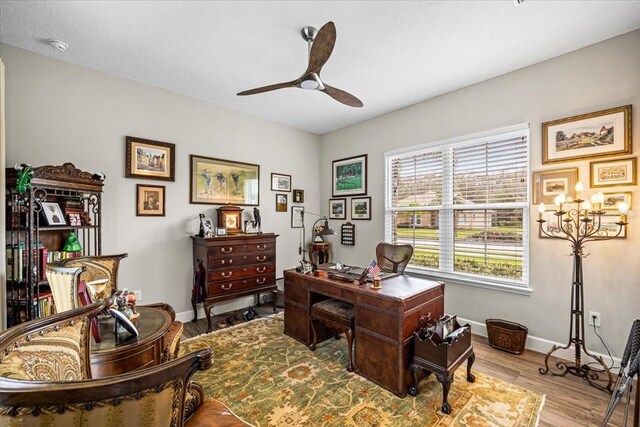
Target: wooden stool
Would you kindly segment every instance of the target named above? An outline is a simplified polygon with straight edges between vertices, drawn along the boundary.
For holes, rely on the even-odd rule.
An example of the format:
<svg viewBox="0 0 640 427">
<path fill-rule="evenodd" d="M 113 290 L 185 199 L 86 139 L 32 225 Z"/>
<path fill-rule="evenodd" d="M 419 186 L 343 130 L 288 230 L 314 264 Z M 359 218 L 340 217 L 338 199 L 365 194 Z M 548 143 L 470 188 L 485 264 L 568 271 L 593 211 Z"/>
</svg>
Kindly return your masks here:
<svg viewBox="0 0 640 427">
<path fill-rule="evenodd" d="M 311 324 L 313 335 L 313 341 L 309 347 L 311 351 L 315 350 L 317 342 L 317 336 L 314 324 L 315 319 L 330 328 L 344 333 L 347 339 L 348 349 L 348 363 L 346 367 L 347 371 L 352 372 L 353 370 L 352 354 L 353 342 L 353 334 L 355 323 L 354 306 L 349 303 L 333 299 L 328 299 L 317 303 L 312 306 L 309 320 Z"/>
</svg>

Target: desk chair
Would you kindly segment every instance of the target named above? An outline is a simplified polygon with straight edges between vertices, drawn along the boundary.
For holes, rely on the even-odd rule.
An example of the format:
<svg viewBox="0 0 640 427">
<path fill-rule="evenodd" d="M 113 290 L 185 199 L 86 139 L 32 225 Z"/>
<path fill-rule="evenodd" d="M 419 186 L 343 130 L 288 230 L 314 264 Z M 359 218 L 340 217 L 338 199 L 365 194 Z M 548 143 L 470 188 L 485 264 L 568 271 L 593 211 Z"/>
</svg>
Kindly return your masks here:
<svg viewBox="0 0 640 427">
<path fill-rule="evenodd" d="M 120 261 L 129 255 L 126 253 L 114 255 L 88 256 L 71 258 L 60 261 L 60 265 L 66 267 L 85 267 L 80 277 L 81 280 L 88 284 L 89 293 L 92 301 L 96 301 L 100 299 L 106 299 L 111 296 L 114 290 L 118 290 L 118 271 Z"/>
<path fill-rule="evenodd" d="M 377 264 L 383 272 L 404 274 L 404 271 L 410 260 L 413 254 L 414 249 L 412 245 L 406 244 L 393 244 L 381 242 L 376 246 L 376 252 Z"/>
<path fill-rule="evenodd" d="M 353 304 L 334 299 L 328 299 L 314 304 L 311 308 L 311 314 L 309 320 L 311 324 L 313 335 L 313 341 L 309 347 L 311 351 L 315 350 L 317 342 L 317 336 L 314 321 L 315 320 L 336 331 L 344 333 L 347 339 L 348 349 L 348 363 L 346 367 L 347 371 L 353 372 L 353 361 L 352 361 L 355 320 L 355 312 Z M 336 334 L 336 339 L 340 337 Z"/>
</svg>

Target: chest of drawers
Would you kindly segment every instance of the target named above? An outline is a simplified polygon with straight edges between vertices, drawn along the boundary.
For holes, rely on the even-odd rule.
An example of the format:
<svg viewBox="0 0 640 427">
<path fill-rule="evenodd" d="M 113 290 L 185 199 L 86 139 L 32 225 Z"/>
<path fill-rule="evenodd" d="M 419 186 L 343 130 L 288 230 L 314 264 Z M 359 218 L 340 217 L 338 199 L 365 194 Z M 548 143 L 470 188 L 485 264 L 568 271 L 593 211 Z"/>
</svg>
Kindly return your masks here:
<svg viewBox="0 0 640 427">
<path fill-rule="evenodd" d="M 192 304 L 194 311 L 194 321 L 197 320 L 196 304 L 202 301 L 208 324 L 208 331 L 211 331 L 211 310 L 215 303 L 227 300 L 268 292 L 273 292 L 273 308 L 275 313 L 276 289 L 275 273 L 276 251 L 276 239 L 278 235 L 270 233 L 260 234 L 240 234 L 221 237 L 205 238 L 193 236 L 194 285 L 192 293 Z"/>
</svg>

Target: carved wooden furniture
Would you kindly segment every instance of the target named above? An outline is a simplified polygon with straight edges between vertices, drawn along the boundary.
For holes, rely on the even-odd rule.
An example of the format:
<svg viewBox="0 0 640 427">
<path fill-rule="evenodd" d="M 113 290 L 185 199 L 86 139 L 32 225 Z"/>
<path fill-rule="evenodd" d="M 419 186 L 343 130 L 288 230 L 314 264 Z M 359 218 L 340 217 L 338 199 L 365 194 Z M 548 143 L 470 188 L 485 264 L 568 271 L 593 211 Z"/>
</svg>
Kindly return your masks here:
<svg viewBox="0 0 640 427">
<path fill-rule="evenodd" d="M 309 252 L 310 262 L 316 266 L 320 264 L 329 263 L 331 259 L 331 244 L 328 242 L 311 242 L 310 245 Z"/>
<path fill-rule="evenodd" d="M 413 254 L 414 249 L 412 245 L 408 244 L 391 244 L 382 242 L 377 245 L 376 250 L 376 255 L 377 263 L 381 270 L 384 272 L 396 273 L 403 274 L 405 269 L 409 262 Z"/>
<path fill-rule="evenodd" d="M 474 382 L 476 378 L 470 373 L 475 357 L 471 343 L 471 332 L 470 325 L 464 325 L 469 328 L 453 342 L 436 344 L 428 337 L 424 337 L 420 332 L 415 332 L 413 341 L 414 353 L 410 367 L 412 378 L 412 385 L 409 389 L 409 394 L 415 397 L 418 393 L 418 385 L 420 378 L 425 372 L 427 377 L 433 372 L 443 389 L 442 412 L 451 414 L 451 408 L 448 401 L 448 397 L 451 385 L 453 383 L 455 370 L 467 360 L 467 381 Z M 456 321 L 456 329 L 461 327 Z"/>
<path fill-rule="evenodd" d="M 23 193 L 17 192 L 18 172 L 13 168 L 6 168 L 7 216 L 7 248 L 8 257 L 13 265 L 7 273 L 7 325 L 11 326 L 24 321 L 40 317 L 46 312 L 40 302 L 50 295 L 45 276 L 45 266 L 48 258 L 55 258 L 61 255 L 64 243 L 70 232 L 75 232 L 82 246 L 84 255 L 99 255 L 101 251 L 101 198 L 104 176 L 100 174 L 94 174 L 80 170 L 70 163 L 57 166 L 43 166 L 34 168 L 29 188 Z M 66 216 L 60 219 L 60 225 L 46 225 L 42 214 L 43 202 L 57 203 Z M 68 216 L 71 212 L 82 219 L 80 225 L 71 225 Z"/>
<path fill-rule="evenodd" d="M 230 236 L 207 238 L 192 236 L 193 242 L 193 254 L 195 277 L 192 295 L 192 304 L 194 312 L 193 322 L 197 320 L 196 304 L 202 301 L 208 324 L 208 332 L 212 330 L 211 321 L 211 310 L 215 303 L 227 300 L 269 292 L 273 292 L 273 311 L 276 312 L 276 285 L 275 281 L 276 239 L 278 235 L 272 233 L 242 234 Z"/>
<path fill-rule="evenodd" d="M 83 267 L 63 267 L 53 263 L 46 266 L 46 275 L 49 286 L 53 295 L 53 302 L 58 313 L 70 310 L 79 307 L 78 290 L 79 277 L 84 269 Z"/>
<path fill-rule="evenodd" d="M 80 275 L 80 280 L 87 284 L 92 301 L 96 301 L 99 299 L 105 299 L 112 295 L 113 291 L 118 289 L 118 273 L 120 261 L 129 255 L 126 253 L 114 255 L 88 256 L 65 259 L 60 261 L 60 265 L 67 267 L 85 267 L 84 271 Z"/>
<path fill-rule="evenodd" d="M 326 299 L 332 298 L 353 304 L 355 308 L 355 343 L 354 371 L 403 398 L 406 394 L 410 379 L 409 369 L 412 337 L 420 318 L 437 318 L 444 313 L 444 284 L 424 279 L 402 276 L 391 277 L 385 280 L 381 290 L 372 290 L 369 286 L 335 280 L 329 278 L 304 275 L 293 270 L 286 270 L 284 274 L 285 316 L 284 332 L 307 346 L 311 345 L 313 338 L 309 320 L 312 305 Z M 336 332 L 317 322 L 315 325 L 318 342 L 334 336 Z"/>
<path fill-rule="evenodd" d="M 353 364 L 352 360 L 353 348 L 353 339 L 355 320 L 355 312 L 353 304 L 330 298 L 316 303 L 311 307 L 310 320 L 313 336 L 313 340 L 309 348 L 314 351 L 317 344 L 317 336 L 315 323 L 319 322 L 330 328 L 338 331 L 344 333 L 347 339 L 348 353 L 347 352 L 348 362 L 346 368 L 349 372 L 353 372 Z"/>
</svg>

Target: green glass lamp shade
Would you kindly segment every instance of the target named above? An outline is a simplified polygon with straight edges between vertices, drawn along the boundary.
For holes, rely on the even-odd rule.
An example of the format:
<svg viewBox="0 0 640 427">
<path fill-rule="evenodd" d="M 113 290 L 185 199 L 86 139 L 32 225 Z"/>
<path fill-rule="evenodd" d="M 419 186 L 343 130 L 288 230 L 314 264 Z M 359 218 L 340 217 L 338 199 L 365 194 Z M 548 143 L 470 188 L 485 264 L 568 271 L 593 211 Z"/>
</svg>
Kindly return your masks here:
<svg viewBox="0 0 640 427">
<path fill-rule="evenodd" d="M 76 234 L 73 230 L 68 236 L 66 240 L 62 250 L 65 252 L 82 252 L 83 249 L 81 244 L 80 243 Z"/>
</svg>

